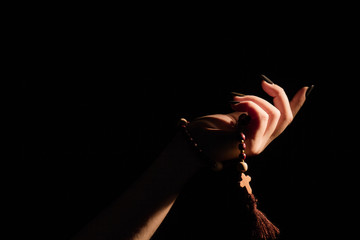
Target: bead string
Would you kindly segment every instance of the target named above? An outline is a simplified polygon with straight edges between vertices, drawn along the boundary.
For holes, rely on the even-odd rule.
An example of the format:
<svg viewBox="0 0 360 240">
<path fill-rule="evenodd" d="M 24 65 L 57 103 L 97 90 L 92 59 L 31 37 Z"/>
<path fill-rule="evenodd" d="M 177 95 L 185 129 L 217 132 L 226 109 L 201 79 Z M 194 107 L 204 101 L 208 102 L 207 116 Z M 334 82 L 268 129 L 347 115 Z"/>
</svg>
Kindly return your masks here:
<svg viewBox="0 0 360 240">
<path fill-rule="evenodd" d="M 240 160 L 237 166 L 237 170 L 240 172 L 246 172 L 248 170 L 248 166 L 246 162 L 245 163 L 246 155 L 245 151 L 246 147 L 245 140 L 246 138 L 244 133 L 240 131 L 239 138 L 240 144 L 239 142 L 238 149 L 240 150 L 239 159 Z"/>
<path fill-rule="evenodd" d="M 222 170 L 219 168 L 222 168 L 221 164 L 219 164 L 213 161 L 203 153 L 203 151 L 195 140 L 191 135 L 187 127 L 189 123 L 185 118 L 181 118 L 178 124 L 182 130 L 187 140 L 190 144 L 190 145 L 195 151 L 198 155 L 200 159 L 201 159 L 210 167 L 215 171 L 217 171 Z"/>
<path fill-rule="evenodd" d="M 186 118 L 181 118 L 179 121 L 179 125 L 180 127 L 183 131 L 188 141 L 194 150 L 198 153 L 199 157 L 205 161 L 207 165 L 209 165 L 214 171 L 218 171 L 222 170 L 223 166 L 221 162 L 212 161 L 212 160 L 203 153 L 203 151 L 195 140 L 191 135 L 187 127 L 190 122 L 185 119 Z M 238 146 L 238 148 L 240 151 L 239 157 L 239 161 L 236 168 L 238 172 L 243 173 L 247 171 L 248 170 L 248 166 L 245 161 L 246 157 L 245 149 L 246 149 L 245 139 L 246 139 L 244 132 L 240 132 L 239 137 L 238 137 L 240 142 Z"/>
<path fill-rule="evenodd" d="M 245 161 L 246 157 L 246 153 L 245 152 L 246 146 L 245 142 L 246 138 L 243 132 L 244 128 L 250 121 L 250 116 L 243 114 L 239 116 L 237 124 L 238 131 L 239 133 L 238 137 L 239 143 L 238 148 L 240 151 L 239 157 L 239 161 L 237 164 L 236 169 L 238 176 L 237 188 L 240 190 L 241 194 L 236 195 L 239 196 L 241 201 L 244 202 L 249 212 L 250 221 L 251 225 L 251 233 L 252 239 L 275 239 L 279 233 L 279 229 L 267 219 L 265 215 L 257 208 L 257 200 L 253 194 L 250 185 L 251 178 L 249 175 L 245 175 L 245 173 L 248 169 L 248 166 Z M 199 155 L 201 159 L 203 159 L 210 165 L 214 168 L 214 163 L 216 164 L 220 163 L 211 161 L 203 152 L 203 151 L 192 137 L 190 133 L 187 128 L 189 122 L 183 118 L 179 120 L 179 124 L 189 142 Z M 244 194 L 241 193 L 248 193 Z"/>
</svg>

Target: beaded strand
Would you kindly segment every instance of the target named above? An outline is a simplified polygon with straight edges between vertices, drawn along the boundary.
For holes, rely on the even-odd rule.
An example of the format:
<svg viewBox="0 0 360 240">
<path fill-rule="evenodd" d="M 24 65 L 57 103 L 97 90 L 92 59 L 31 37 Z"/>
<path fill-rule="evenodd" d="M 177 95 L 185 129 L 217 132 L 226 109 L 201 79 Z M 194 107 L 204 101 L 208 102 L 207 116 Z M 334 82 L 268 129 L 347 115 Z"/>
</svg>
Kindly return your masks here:
<svg viewBox="0 0 360 240">
<path fill-rule="evenodd" d="M 240 151 L 237 164 L 235 168 L 238 176 L 237 181 L 237 187 L 241 194 L 238 194 L 239 200 L 245 204 L 246 208 L 249 212 L 249 219 L 251 227 L 251 233 L 252 239 L 275 239 L 279 233 L 279 229 L 267 219 L 265 215 L 257 208 L 257 200 L 253 194 L 250 185 L 251 178 L 249 175 L 245 175 L 245 173 L 248 169 L 247 163 L 245 162 L 246 156 L 245 149 L 246 151 L 246 146 L 245 142 L 246 138 L 244 132 L 245 126 L 250 122 L 250 118 L 247 114 L 243 114 L 239 116 L 237 124 L 237 129 L 239 133 L 238 138 L 239 141 L 238 148 Z M 212 161 L 204 154 L 202 149 L 200 148 L 198 144 L 192 137 L 187 127 L 189 123 L 186 119 L 183 118 L 179 120 L 179 124 L 191 146 L 192 146 L 199 155 L 200 158 L 205 160 L 214 170 L 221 170 L 223 164 L 220 162 L 216 162 Z M 215 166 L 221 166 L 221 167 L 217 167 Z"/>
<path fill-rule="evenodd" d="M 188 122 L 185 118 L 181 118 L 178 124 L 182 130 L 186 138 L 190 145 L 198 155 L 200 159 L 204 161 L 206 165 L 208 165 L 211 169 L 215 171 L 219 171 L 222 170 L 223 165 L 219 162 L 212 161 L 209 157 L 204 154 L 202 149 L 200 148 L 198 144 L 195 140 L 191 135 L 187 127 L 188 127 L 189 121 Z"/>
<path fill-rule="evenodd" d="M 242 132 L 240 132 L 239 136 L 239 140 L 240 142 L 238 146 L 239 151 L 240 149 L 239 160 L 240 160 L 238 164 L 237 165 L 237 170 L 240 172 L 246 172 L 248 170 L 248 166 L 246 162 L 245 163 L 246 155 L 245 151 L 246 147 L 245 140 L 246 138 L 244 133 Z"/>
<path fill-rule="evenodd" d="M 185 135 L 188 141 L 194 150 L 198 153 L 199 157 L 205 161 L 207 165 L 209 165 L 214 171 L 218 171 L 222 170 L 223 166 L 221 162 L 212 161 L 212 160 L 203 153 L 203 151 L 195 140 L 191 135 L 187 127 L 188 127 L 189 122 L 185 118 L 181 118 L 178 123 L 180 127 Z M 240 131 L 238 138 L 240 142 L 238 146 L 238 148 L 240 151 L 239 157 L 239 161 L 237 165 L 237 171 L 243 173 L 247 171 L 248 170 L 248 166 L 246 162 L 245 163 L 246 155 L 245 151 L 246 147 L 245 140 L 246 138 L 244 133 Z M 242 120 L 240 116 L 239 121 Z M 248 116 L 244 114 L 243 114 L 243 115 Z"/>
</svg>

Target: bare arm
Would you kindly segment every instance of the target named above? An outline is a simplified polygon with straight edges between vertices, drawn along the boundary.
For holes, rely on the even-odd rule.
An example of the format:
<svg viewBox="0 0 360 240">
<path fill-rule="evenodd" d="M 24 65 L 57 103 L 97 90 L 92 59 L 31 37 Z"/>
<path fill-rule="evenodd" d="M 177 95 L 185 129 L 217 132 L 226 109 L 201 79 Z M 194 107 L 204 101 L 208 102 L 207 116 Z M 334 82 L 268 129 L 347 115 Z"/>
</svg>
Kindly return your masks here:
<svg viewBox="0 0 360 240">
<path fill-rule="evenodd" d="M 169 211 L 183 187 L 191 178 L 198 171 L 203 167 L 203 163 L 198 159 L 182 134 L 178 133 L 173 140 L 140 179 L 122 196 L 90 223 L 76 236 L 73 240 L 94 240 L 98 239 L 105 240 L 111 239 L 134 240 L 143 240 L 150 239 Z M 248 155 L 257 155 L 288 126 L 305 101 L 309 87 L 302 87 L 290 102 L 283 89 L 276 84 L 263 81 L 262 86 L 265 92 L 273 97 L 274 105 L 256 96 L 235 96 L 232 107 L 236 112 L 224 115 L 218 114 L 206 116 L 197 120 L 193 126 L 193 130 L 200 127 L 210 132 L 237 131 L 234 127 L 236 119 L 242 112 L 246 112 L 251 118 L 251 122 L 248 126 L 246 143 Z M 215 147 L 213 156 L 221 156 L 214 161 L 222 161 L 233 158 L 239 151 L 236 144 L 230 144 L 227 148 L 221 147 L 216 150 L 216 145 L 220 143 L 215 137 L 214 142 L 211 146 Z M 207 142 L 204 138 L 199 141 Z"/>
<path fill-rule="evenodd" d="M 182 134 L 178 133 L 173 140 L 167 147 L 153 164 L 133 186 L 95 219 L 86 226 L 73 240 L 118 239 L 137 239 L 141 240 L 150 239 L 165 217 L 174 203 L 182 188 L 197 171 L 202 168 L 202 163 L 195 156 Z"/>
</svg>

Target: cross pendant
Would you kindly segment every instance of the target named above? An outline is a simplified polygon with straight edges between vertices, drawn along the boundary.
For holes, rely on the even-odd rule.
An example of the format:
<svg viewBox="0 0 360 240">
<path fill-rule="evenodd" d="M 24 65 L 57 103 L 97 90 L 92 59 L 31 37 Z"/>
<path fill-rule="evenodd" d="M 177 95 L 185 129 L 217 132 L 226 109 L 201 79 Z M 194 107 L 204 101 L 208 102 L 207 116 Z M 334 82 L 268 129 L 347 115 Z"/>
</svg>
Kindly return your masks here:
<svg viewBox="0 0 360 240">
<path fill-rule="evenodd" d="M 241 188 L 245 187 L 248 193 L 248 194 L 252 194 L 252 190 L 249 183 L 250 183 L 251 179 L 252 178 L 248 175 L 245 175 L 243 172 L 241 175 L 241 179 L 242 179 L 239 183 L 240 187 L 243 187 Z"/>
</svg>

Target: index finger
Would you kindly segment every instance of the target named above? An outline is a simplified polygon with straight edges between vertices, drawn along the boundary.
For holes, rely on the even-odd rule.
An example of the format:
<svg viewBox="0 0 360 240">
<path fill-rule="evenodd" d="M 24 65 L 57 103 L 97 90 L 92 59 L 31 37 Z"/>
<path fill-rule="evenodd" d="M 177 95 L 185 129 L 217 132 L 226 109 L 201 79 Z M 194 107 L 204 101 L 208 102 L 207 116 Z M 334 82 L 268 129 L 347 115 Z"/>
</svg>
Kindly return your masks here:
<svg viewBox="0 0 360 240">
<path fill-rule="evenodd" d="M 287 122 L 287 123 L 291 122 L 294 116 L 287 96 L 284 90 L 279 86 L 278 85 L 269 83 L 265 81 L 262 81 L 262 87 L 265 92 L 272 97 L 273 97 L 273 102 L 275 107 L 279 110 L 281 114 L 279 122 Z"/>
</svg>

